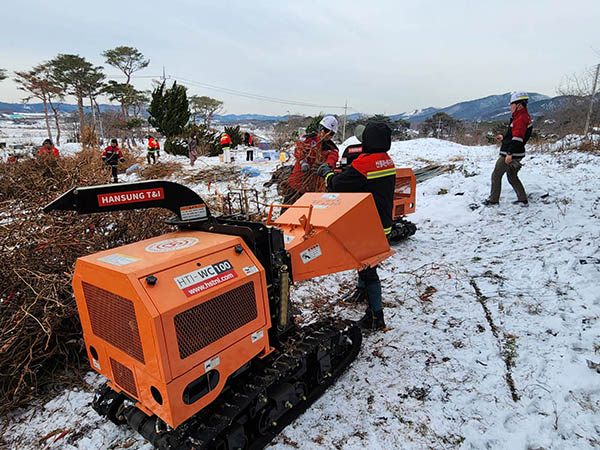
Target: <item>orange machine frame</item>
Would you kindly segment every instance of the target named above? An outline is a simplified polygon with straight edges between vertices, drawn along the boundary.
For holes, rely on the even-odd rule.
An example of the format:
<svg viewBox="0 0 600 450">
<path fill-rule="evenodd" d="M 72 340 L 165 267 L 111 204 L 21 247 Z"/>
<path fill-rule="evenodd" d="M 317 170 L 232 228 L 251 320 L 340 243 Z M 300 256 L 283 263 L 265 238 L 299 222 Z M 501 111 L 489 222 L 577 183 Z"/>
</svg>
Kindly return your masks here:
<svg viewBox="0 0 600 450">
<path fill-rule="evenodd" d="M 412 169 L 408 168 L 396 168 L 396 180 L 393 204 L 393 219 L 397 219 L 408 214 L 415 212 L 416 184 L 416 177 Z"/>
</svg>

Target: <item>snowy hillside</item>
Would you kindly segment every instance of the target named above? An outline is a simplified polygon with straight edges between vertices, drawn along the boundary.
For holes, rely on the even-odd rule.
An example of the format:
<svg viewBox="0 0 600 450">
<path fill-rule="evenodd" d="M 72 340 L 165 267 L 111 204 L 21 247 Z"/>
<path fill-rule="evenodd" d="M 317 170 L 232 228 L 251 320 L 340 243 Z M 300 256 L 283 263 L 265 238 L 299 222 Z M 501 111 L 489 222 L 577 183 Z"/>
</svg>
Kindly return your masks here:
<svg viewBox="0 0 600 450">
<path fill-rule="evenodd" d="M 395 247 L 396 254 L 382 264 L 380 271 L 388 330 L 367 336 L 357 361 L 311 408 L 283 431 L 270 448 L 275 450 L 336 448 L 341 449 L 591 449 L 600 447 L 600 374 L 591 367 L 600 362 L 600 234 L 599 157 L 579 152 L 543 153 L 529 152 L 520 175 L 531 201 L 528 209 L 512 205 L 515 195 L 505 179 L 499 207 L 476 207 L 489 193 L 490 176 L 498 154 L 496 147 L 467 147 L 431 138 L 394 143 L 390 153 L 398 167 L 418 168 L 433 163 L 454 164 L 455 170 L 417 184 L 417 212 L 408 218 L 420 228 L 411 239 Z M 35 406 L 0 420 L 5 448 L 34 449 L 151 449 L 138 435 L 100 419 L 90 407 L 93 391 L 69 390 L 45 405 Z M 296 284 L 292 298 L 306 320 L 321 314 L 358 319 L 365 308 L 336 301 L 355 284 L 355 272 L 346 272 Z M 276 162 L 254 162 L 261 174 L 242 183 L 260 188 L 276 166 Z M 191 186 L 204 196 L 228 189 L 227 183 Z M 86 380 L 95 387 L 102 382 L 101 377 L 89 373 Z M 217 158 L 201 158 L 200 168 L 219 163 Z M 277 200 L 274 186 L 265 194 L 272 202 Z M 124 178 L 133 182 L 135 173 Z M 185 163 L 187 159 L 167 157 Z"/>
</svg>

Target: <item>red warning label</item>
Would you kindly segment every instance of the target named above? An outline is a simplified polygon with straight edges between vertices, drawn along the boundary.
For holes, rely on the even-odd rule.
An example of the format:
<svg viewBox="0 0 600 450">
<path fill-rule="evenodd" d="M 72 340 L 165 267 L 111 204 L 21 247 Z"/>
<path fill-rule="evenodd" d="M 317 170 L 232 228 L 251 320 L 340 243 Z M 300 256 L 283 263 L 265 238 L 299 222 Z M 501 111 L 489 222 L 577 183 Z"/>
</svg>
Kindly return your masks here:
<svg viewBox="0 0 600 450">
<path fill-rule="evenodd" d="M 174 281 L 187 297 L 189 297 L 237 277 L 237 274 L 228 259 L 220 262 L 204 267 L 178 277 L 174 278 Z"/>
<path fill-rule="evenodd" d="M 148 201 L 164 199 L 164 192 L 163 188 L 153 188 L 141 190 L 115 193 L 101 194 L 97 195 L 98 201 L 99 207 L 131 203 Z"/>
</svg>

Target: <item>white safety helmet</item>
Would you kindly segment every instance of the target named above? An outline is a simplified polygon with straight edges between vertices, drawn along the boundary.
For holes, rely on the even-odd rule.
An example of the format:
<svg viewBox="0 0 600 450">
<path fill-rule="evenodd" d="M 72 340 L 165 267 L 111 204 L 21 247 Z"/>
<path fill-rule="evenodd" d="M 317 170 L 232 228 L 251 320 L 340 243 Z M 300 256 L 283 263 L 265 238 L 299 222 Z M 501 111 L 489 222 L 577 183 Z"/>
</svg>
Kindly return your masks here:
<svg viewBox="0 0 600 450">
<path fill-rule="evenodd" d="M 327 129 L 336 133 L 338 129 L 338 124 L 337 120 L 334 116 L 330 115 L 329 116 L 322 117 L 324 118 L 320 121 L 319 125 Z"/>
<path fill-rule="evenodd" d="M 528 101 L 529 97 L 527 93 L 519 91 L 516 91 L 511 93 L 510 100 L 510 104 L 517 102 L 522 101 L 526 103 Z"/>
</svg>

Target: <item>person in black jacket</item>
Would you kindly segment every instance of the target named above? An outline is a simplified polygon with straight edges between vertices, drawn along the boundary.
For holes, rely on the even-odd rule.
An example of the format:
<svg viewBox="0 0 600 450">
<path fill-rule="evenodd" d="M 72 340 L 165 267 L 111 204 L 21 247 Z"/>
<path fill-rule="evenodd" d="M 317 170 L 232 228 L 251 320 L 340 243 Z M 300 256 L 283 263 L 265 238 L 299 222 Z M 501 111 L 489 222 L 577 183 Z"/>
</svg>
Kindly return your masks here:
<svg viewBox="0 0 600 450">
<path fill-rule="evenodd" d="M 102 155 L 102 160 L 107 166 L 111 167 L 111 171 L 114 183 L 118 183 L 117 171 L 119 162 L 125 162 L 125 158 L 124 158 L 122 153 L 118 146 L 118 142 L 116 138 L 111 140 L 111 145 L 106 147 Z"/>
<path fill-rule="evenodd" d="M 396 170 L 393 161 L 387 153 L 391 146 L 391 130 L 386 124 L 379 122 L 369 122 L 366 126 L 362 135 L 362 153 L 352 162 L 351 166 L 339 174 L 335 174 L 329 164 L 323 163 L 316 172 L 326 180 L 328 192 L 368 192 L 372 194 L 386 235 L 390 233 L 392 228 L 393 199 L 395 186 L 395 178 Z M 368 307 L 364 316 L 357 322 L 362 329 L 385 329 L 385 324 L 383 312 L 381 283 L 377 273 L 377 265 L 358 272 L 359 278 L 358 285 L 354 295 L 358 297 L 365 297 L 368 301 Z"/>
<path fill-rule="evenodd" d="M 498 205 L 500 198 L 503 176 L 505 172 L 509 182 L 517 195 L 517 200 L 512 203 L 522 206 L 528 206 L 528 200 L 526 192 L 518 176 L 518 174 L 522 166 L 521 161 L 525 155 L 525 145 L 531 136 L 532 130 L 532 121 L 527 109 L 528 94 L 524 92 L 511 92 L 510 104 L 511 118 L 507 130 L 505 134 L 496 136 L 497 141 L 501 143 L 500 154 L 491 177 L 491 189 L 489 198 L 482 203 L 486 206 Z"/>
</svg>

